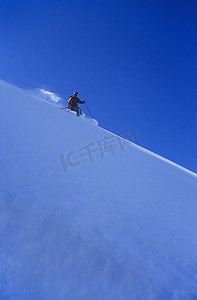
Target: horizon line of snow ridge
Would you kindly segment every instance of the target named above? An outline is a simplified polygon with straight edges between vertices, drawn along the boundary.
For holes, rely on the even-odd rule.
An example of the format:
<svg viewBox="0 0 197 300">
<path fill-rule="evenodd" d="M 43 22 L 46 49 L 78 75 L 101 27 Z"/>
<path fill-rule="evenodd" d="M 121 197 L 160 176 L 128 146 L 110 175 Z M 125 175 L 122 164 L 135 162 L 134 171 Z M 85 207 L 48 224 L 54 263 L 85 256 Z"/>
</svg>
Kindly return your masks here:
<svg viewBox="0 0 197 300">
<path fill-rule="evenodd" d="M 54 93 L 44 89 L 45 88 L 24 89 L 21 88 L 7 82 L 1 79 L 0 78 L 0 83 L 8 88 L 12 88 L 17 90 L 18 91 L 23 94 L 44 102 L 57 107 L 60 108 L 65 105 L 64 99 Z M 150 155 L 176 167 L 185 172 L 186 172 L 195 177 L 197 177 L 197 173 L 186 168 L 170 160 L 139 145 L 140 144 L 137 145 L 131 141 L 126 140 L 122 137 L 99 126 L 98 127 L 102 130 L 119 138 L 123 139 L 128 142 L 134 147 L 138 148 L 140 150 L 145 152 Z M 79 119 L 86 119 L 92 125 L 98 126 L 96 125 L 98 125 L 98 121 L 89 117 L 85 116 L 86 117 L 82 117 Z M 72 112 L 70 112 L 67 108 L 66 112 L 68 112 L 74 115 L 76 114 Z M 91 120 L 95 121 L 96 122 L 91 122 Z"/>
</svg>

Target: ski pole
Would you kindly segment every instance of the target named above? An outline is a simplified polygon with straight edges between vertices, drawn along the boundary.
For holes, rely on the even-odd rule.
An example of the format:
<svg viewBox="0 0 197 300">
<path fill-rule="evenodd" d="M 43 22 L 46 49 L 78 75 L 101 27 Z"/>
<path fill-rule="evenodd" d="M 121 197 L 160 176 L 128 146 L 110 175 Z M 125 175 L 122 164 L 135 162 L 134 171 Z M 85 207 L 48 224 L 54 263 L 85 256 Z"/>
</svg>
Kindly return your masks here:
<svg viewBox="0 0 197 300">
<path fill-rule="evenodd" d="M 85 101 L 85 104 L 92 118 L 94 119 L 94 118 L 86 103 Z"/>
</svg>

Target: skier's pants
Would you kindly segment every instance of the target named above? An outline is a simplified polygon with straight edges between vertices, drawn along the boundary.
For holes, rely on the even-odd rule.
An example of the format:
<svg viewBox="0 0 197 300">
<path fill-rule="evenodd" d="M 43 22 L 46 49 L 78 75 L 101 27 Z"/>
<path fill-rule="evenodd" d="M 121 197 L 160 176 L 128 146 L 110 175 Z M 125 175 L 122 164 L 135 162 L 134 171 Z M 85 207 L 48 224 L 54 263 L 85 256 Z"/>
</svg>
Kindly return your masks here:
<svg viewBox="0 0 197 300">
<path fill-rule="evenodd" d="M 70 110 L 75 111 L 77 112 L 77 116 L 83 115 L 83 114 L 82 110 L 78 107 L 75 107 Z"/>
</svg>

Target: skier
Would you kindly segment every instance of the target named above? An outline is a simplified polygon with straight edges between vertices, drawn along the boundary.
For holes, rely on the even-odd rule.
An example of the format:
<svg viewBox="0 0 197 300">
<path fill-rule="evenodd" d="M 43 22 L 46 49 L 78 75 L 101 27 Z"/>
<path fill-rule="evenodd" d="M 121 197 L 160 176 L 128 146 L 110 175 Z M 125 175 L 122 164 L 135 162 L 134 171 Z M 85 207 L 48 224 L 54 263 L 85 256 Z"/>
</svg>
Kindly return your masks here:
<svg viewBox="0 0 197 300">
<path fill-rule="evenodd" d="M 70 97 L 68 101 L 68 108 L 73 111 L 76 111 L 77 112 L 77 116 L 83 115 L 83 110 L 82 112 L 81 108 L 78 107 L 78 103 L 81 104 L 85 103 L 85 100 L 81 101 L 77 96 L 78 96 L 78 92 L 76 92 L 73 94 L 74 95 Z"/>
</svg>

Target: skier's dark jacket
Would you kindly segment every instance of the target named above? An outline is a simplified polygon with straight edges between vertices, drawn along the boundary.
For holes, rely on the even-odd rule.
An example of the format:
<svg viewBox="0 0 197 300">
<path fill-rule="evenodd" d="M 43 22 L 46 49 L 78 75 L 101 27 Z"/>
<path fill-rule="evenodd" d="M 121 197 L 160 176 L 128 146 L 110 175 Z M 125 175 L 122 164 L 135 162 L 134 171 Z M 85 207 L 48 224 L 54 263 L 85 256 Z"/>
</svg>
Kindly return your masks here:
<svg viewBox="0 0 197 300">
<path fill-rule="evenodd" d="M 78 107 L 78 103 L 81 104 L 82 104 L 86 101 L 82 101 L 76 96 L 74 95 L 70 97 L 68 101 L 68 107 L 71 109 L 75 107 Z"/>
</svg>

